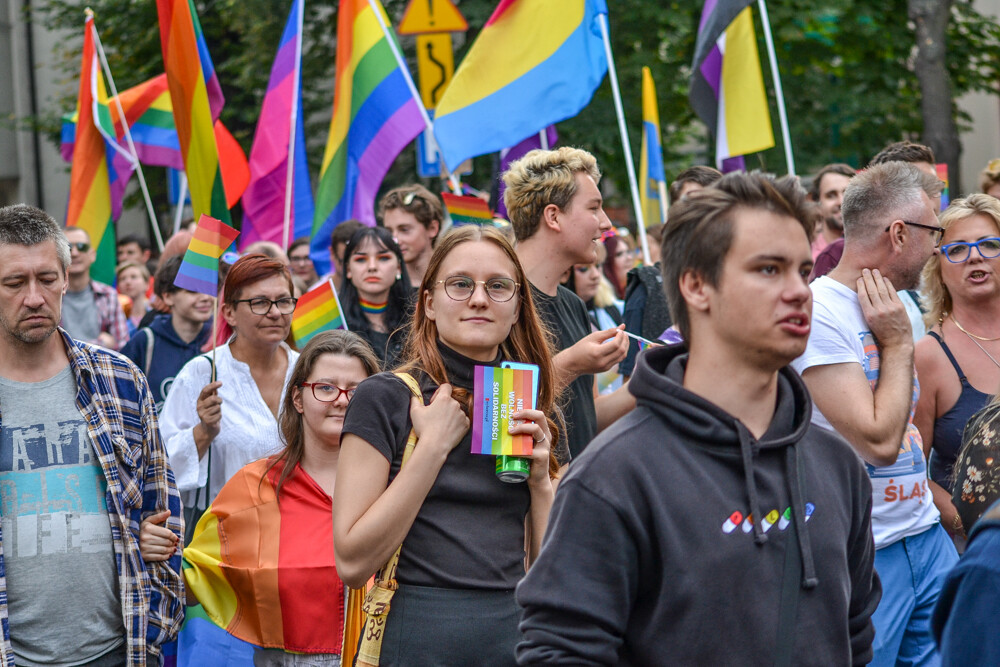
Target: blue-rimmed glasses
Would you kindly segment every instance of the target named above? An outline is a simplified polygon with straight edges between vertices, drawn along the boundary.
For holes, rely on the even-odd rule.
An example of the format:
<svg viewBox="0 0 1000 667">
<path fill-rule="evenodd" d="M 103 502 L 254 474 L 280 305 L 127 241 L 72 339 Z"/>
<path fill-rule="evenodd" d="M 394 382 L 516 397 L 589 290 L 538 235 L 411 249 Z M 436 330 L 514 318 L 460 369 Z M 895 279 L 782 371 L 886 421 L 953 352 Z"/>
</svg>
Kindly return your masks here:
<svg viewBox="0 0 1000 667">
<path fill-rule="evenodd" d="M 968 261 L 971 256 L 972 248 L 976 248 L 983 259 L 991 259 L 1000 256 L 1000 238 L 994 237 L 988 237 L 975 242 L 954 242 L 941 247 L 940 252 L 950 263 L 962 263 Z"/>
</svg>

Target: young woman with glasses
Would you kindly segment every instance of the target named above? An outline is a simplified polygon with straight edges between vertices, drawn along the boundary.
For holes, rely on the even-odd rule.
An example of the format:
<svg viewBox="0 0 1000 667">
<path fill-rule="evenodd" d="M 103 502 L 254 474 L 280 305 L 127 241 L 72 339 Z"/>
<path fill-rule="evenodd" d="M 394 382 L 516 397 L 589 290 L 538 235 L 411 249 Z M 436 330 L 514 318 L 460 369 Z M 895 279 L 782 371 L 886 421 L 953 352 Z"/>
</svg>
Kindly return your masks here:
<svg viewBox="0 0 1000 667">
<path fill-rule="evenodd" d="M 939 250 L 923 268 L 922 283 L 928 333 L 915 347 L 915 363 L 920 383 L 920 395 L 913 420 L 922 436 L 934 498 L 942 517 L 942 525 L 954 536 L 961 536 L 966 528 L 951 500 L 954 482 L 953 471 L 966 424 L 973 415 L 987 404 L 1000 385 L 1000 217 L 1000 201 L 986 194 L 975 194 L 953 202 L 941 216 L 940 224 L 944 231 Z"/>
<path fill-rule="evenodd" d="M 354 333 L 336 330 L 315 335 L 304 348 L 291 374 L 290 389 L 283 398 L 279 421 L 283 448 L 278 454 L 245 465 L 223 486 L 209 511 L 198 524 L 193 540 L 183 553 L 189 566 L 185 571 L 190 605 L 200 602 L 209 617 L 236 637 L 269 649 L 255 652 L 253 664 L 278 667 L 283 665 L 336 666 L 341 664 L 345 590 L 335 567 L 331 516 L 332 496 L 337 482 L 341 434 L 346 410 L 359 383 L 378 371 L 378 361 L 368 345 Z M 141 526 L 140 545 L 144 559 L 150 562 L 168 558 L 177 546 L 174 534 L 157 524 L 158 514 Z M 222 569 L 240 573 L 239 577 L 219 577 Z M 235 599 L 235 609 L 220 602 Z"/>
<path fill-rule="evenodd" d="M 224 285 L 221 313 L 233 332 L 228 342 L 215 349 L 215 381 L 210 353 L 198 356 L 185 365 L 175 378 L 160 416 L 160 425 L 177 483 L 186 507 L 205 507 L 228 479 L 247 463 L 274 452 L 278 436 L 278 412 L 291 371 L 298 356 L 286 343 L 295 306 L 291 277 L 287 265 L 259 254 L 240 257 L 228 272 Z"/>
<path fill-rule="evenodd" d="M 381 650 L 381 665 L 514 665 L 519 615 L 513 590 L 537 554 L 553 498 L 552 478 L 558 468 L 550 445 L 556 439 L 554 374 L 546 335 L 534 308 L 528 283 L 511 245 L 496 229 L 470 226 L 452 231 L 439 240 L 421 285 L 402 369 L 418 382 L 423 397 L 416 399 L 403 381 L 389 372 L 373 376 L 360 385 L 345 420 L 338 483 L 334 496 L 334 542 L 340 576 L 352 587 L 361 587 L 402 545 L 396 577 L 399 587 L 392 600 Z M 521 423 L 510 432 L 529 434 L 535 441 L 527 483 L 505 483 L 497 478 L 495 457 L 471 453 L 470 420 L 475 365 L 498 366 L 505 360 L 537 364 L 540 370 L 538 409 L 512 413 Z M 410 428 L 419 436 L 411 457 L 401 466 Z"/>
<path fill-rule="evenodd" d="M 343 261 L 345 279 L 339 294 L 348 328 L 357 333 L 373 347 L 383 369 L 392 369 L 400 362 L 406 333 L 403 329 L 410 310 L 410 301 L 413 291 L 408 277 L 400 248 L 388 230 L 382 227 L 362 227 L 353 235 L 345 248 Z"/>
</svg>

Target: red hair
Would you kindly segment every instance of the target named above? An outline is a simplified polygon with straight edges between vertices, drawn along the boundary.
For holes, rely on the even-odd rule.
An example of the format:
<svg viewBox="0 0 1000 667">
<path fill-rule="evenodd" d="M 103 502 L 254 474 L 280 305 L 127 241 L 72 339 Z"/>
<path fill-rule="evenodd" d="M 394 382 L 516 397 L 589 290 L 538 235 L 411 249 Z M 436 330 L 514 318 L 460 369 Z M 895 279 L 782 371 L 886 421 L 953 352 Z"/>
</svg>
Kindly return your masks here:
<svg viewBox="0 0 1000 667">
<path fill-rule="evenodd" d="M 235 309 L 243 289 L 253 284 L 274 276 L 281 276 L 286 280 L 290 293 L 294 293 L 294 287 L 288 267 L 283 263 L 259 253 L 242 256 L 229 270 L 224 283 L 221 301 Z"/>
</svg>

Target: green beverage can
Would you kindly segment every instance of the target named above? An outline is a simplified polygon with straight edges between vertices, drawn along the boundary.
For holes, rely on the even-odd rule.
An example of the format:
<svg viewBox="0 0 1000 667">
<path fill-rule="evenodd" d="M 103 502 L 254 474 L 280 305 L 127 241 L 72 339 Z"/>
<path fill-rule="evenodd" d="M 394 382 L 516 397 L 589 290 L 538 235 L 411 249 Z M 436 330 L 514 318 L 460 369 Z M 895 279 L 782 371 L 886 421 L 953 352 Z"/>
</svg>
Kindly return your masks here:
<svg viewBox="0 0 1000 667">
<path fill-rule="evenodd" d="M 516 456 L 500 455 L 496 457 L 496 475 L 501 481 L 509 483 L 517 483 L 524 482 L 528 478 L 530 471 L 530 459 Z"/>
</svg>

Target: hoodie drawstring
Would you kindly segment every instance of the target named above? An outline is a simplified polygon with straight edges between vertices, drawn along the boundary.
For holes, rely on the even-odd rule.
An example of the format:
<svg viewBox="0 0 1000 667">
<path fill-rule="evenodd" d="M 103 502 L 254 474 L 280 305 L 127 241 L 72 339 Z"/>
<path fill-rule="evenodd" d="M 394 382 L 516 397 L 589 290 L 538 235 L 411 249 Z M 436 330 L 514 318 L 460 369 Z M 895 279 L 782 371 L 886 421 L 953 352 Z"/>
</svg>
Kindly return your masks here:
<svg viewBox="0 0 1000 667">
<path fill-rule="evenodd" d="M 739 438 L 740 448 L 744 470 L 744 475 L 749 502 L 751 515 L 753 519 L 752 523 L 754 534 L 754 540 L 756 544 L 765 544 L 768 539 L 761 525 L 762 516 L 759 501 L 758 493 L 755 481 L 753 461 L 755 452 L 749 431 L 742 423 L 737 422 L 736 426 Z"/>
<path fill-rule="evenodd" d="M 795 526 L 798 545 L 803 566 L 802 588 L 807 590 L 815 588 L 818 584 L 811 544 L 804 516 L 804 505 L 801 493 L 796 446 L 792 445 L 786 448 L 786 460 L 788 485 L 791 501 L 792 513 Z"/>
</svg>

